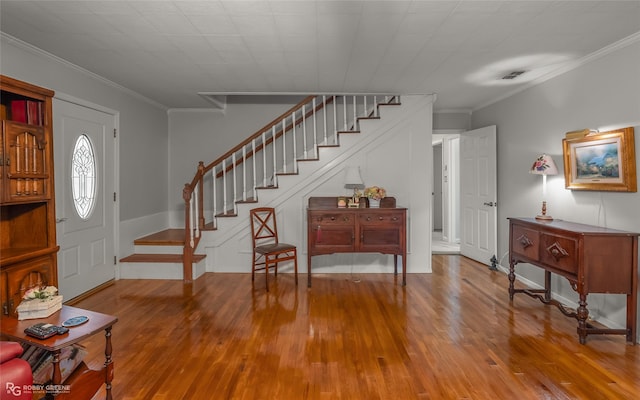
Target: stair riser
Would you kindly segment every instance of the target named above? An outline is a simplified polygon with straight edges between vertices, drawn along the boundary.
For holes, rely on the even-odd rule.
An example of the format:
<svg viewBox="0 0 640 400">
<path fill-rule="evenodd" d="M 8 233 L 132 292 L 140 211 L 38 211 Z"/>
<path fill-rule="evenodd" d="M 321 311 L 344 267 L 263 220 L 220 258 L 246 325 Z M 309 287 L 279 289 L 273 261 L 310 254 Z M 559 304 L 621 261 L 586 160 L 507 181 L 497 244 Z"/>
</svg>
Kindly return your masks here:
<svg viewBox="0 0 640 400">
<path fill-rule="evenodd" d="M 120 279 L 156 279 L 179 280 L 183 279 L 183 263 L 156 263 L 148 262 L 132 263 L 122 262 L 120 265 Z M 193 263 L 193 272 L 192 279 L 196 279 L 206 272 L 206 263 L 204 259 L 197 263 Z"/>
<path fill-rule="evenodd" d="M 137 254 L 182 254 L 185 246 L 161 245 L 134 245 L 134 253 Z"/>
</svg>

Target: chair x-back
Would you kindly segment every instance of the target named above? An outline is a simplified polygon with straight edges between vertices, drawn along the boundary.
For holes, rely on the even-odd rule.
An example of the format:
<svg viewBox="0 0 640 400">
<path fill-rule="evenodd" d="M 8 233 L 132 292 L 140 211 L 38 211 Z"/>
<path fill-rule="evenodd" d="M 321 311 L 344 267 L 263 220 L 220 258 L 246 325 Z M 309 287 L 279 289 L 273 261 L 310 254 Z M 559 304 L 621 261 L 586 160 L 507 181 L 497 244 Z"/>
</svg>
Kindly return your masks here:
<svg viewBox="0 0 640 400">
<path fill-rule="evenodd" d="M 279 263 L 287 261 L 293 261 L 294 265 L 295 283 L 298 284 L 297 251 L 296 246 L 291 244 L 279 242 L 277 229 L 275 209 L 268 207 L 261 207 L 250 210 L 251 225 L 253 245 L 252 282 L 255 280 L 255 270 L 265 270 L 265 274 L 266 290 L 269 291 L 268 276 L 269 268 L 274 266 L 274 273 L 277 277 L 277 269 Z"/>
</svg>

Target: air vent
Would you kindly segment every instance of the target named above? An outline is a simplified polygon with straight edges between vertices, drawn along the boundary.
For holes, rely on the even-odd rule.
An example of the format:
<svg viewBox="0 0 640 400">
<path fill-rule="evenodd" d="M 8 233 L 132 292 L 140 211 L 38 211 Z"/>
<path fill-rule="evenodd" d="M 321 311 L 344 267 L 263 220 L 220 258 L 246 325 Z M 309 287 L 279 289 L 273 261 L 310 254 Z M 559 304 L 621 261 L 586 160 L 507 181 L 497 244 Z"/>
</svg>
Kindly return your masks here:
<svg viewBox="0 0 640 400">
<path fill-rule="evenodd" d="M 513 71 L 509 73 L 501 78 L 501 79 L 506 80 L 510 80 L 515 78 L 525 73 L 527 71 Z"/>
</svg>

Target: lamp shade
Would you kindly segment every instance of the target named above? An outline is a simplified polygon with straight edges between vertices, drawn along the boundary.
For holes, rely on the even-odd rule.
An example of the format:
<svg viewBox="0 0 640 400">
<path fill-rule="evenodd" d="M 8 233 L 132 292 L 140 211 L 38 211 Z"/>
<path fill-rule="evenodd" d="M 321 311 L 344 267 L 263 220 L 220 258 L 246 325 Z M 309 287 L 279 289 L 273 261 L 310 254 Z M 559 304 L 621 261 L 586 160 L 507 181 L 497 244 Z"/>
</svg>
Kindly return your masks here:
<svg viewBox="0 0 640 400">
<path fill-rule="evenodd" d="M 348 189 L 361 189 L 365 187 L 360 174 L 359 167 L 355 166 L 346 167 L 345 171 L 344 180 L 344 187 Z"/>
<path fill-rule="evenodd" d="M 558 175 L 558 170 L 553 160 L 550 155 L 545 154 L 541 154 L 543 155 L 538 156 L 531 167 L 529 172 L 533 174 L 544 175 Z"/>
</svg>

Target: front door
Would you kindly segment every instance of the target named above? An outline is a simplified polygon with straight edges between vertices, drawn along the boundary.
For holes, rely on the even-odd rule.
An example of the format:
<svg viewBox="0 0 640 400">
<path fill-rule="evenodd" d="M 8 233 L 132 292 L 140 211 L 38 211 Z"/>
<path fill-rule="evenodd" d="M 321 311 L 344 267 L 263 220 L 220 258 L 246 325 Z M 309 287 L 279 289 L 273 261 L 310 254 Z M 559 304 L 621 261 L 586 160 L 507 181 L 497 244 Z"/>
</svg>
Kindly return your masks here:
<svg viewBox="0 0 640 400">
<path fill-rule="evenodd" d="M 60 248 L 58 255 L 58 279 L 59 289 L 65 301 L 78 296 L 106 282 L 115 278 L 115 248 L 114 244 L 115 208 L 114 193 L 115 115 L 56 98 L 53 103 L 54 127 L 54 154 L 56 199 L 57 237 Z"/>
<path fill-rule="evenodd" d="M 487 265 L 491 265 L 491 258 L 497 254 L 497 206 L 496 125 L 461 133 L 460 149 L 461 215 L 461 239 L 460 250 L 462 255 Z"/>
</svg>

